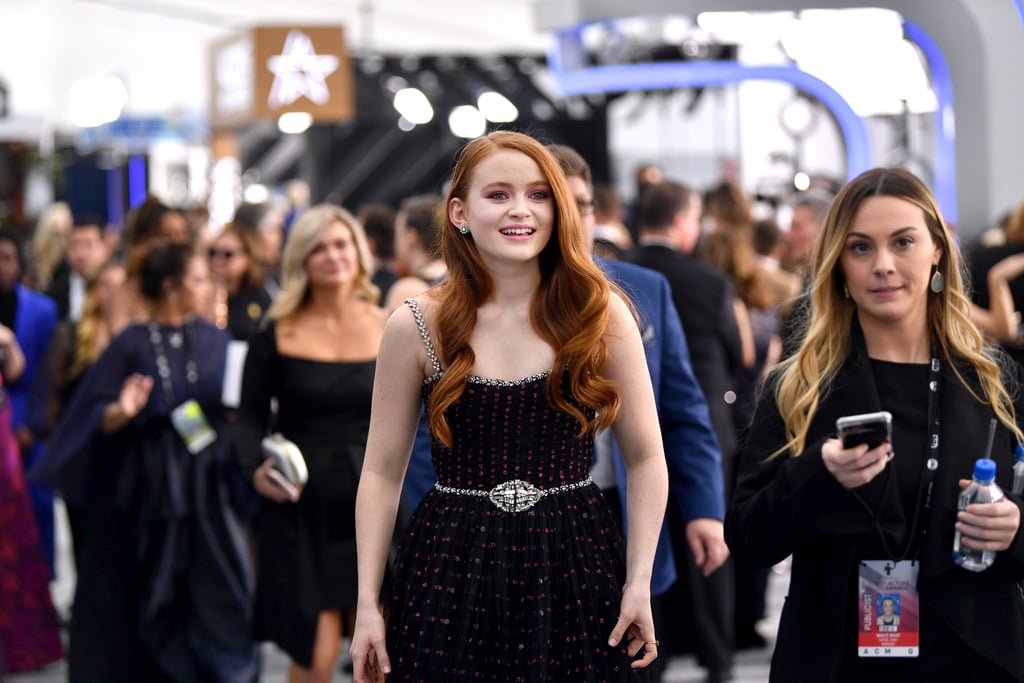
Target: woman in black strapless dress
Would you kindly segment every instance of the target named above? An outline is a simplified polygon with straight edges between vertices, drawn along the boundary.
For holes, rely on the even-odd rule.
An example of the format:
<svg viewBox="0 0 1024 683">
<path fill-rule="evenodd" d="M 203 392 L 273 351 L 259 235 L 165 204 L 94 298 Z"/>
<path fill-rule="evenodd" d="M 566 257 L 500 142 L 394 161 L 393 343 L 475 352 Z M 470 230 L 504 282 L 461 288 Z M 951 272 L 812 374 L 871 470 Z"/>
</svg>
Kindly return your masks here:
<svg viewBox="0 0 1024 683">
<path fill-rule="evenodd" d="M 258 571 L 254 618 L 255 638 L 276 642 L 293 660 L 290 681 L 330 681 L 342 638 L 351 632 L 356 602 L 355 495 L 367 437 L 375 360 L 383 326 L 376 289 L 370 282 L 369 254 L 361 227 L 345 210 L 326 205 L 312 208 L 295 222 L 285 247 L 282 292 L 268 313 L 269 323 L 253 338 L 246 359 L 239 411 L 234 433 L 241 462 L 263 499 L 257 523 Z M 309 470 L 308 484 L 295 490 L 282 486 L 272 473 L 273 461 L 263 459 L 259 442 L 271 431 L 280 432 L 300 448 Z"/>
</svg>

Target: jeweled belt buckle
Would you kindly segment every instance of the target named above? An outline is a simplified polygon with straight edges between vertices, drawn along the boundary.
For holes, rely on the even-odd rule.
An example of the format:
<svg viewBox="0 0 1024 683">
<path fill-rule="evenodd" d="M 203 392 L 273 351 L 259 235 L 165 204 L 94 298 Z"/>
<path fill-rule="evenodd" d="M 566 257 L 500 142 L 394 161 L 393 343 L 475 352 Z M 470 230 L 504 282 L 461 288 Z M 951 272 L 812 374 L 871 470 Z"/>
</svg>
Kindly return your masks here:
<svg viewBox="0 0 1024 683">
<path fill-rule="evenodd" d="M 543 496 L 543 492 L 531 484 L 521 480 L 515 479 L 500 484 L 491 489 L 488 495 L 489 500 L 497 507 L 506 512 L 516 513 L 531 509 Z"/>
</svg>

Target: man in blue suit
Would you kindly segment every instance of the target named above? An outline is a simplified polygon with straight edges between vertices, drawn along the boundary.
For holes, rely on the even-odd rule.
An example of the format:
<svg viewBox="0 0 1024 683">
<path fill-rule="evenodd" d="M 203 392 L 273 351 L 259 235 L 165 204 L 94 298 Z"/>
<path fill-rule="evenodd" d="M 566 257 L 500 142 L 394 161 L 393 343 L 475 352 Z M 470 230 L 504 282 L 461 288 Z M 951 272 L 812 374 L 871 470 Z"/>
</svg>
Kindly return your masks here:
<svg viewBox="0 0 1024 683">
<path fill-rule="evenodd" d="M 686 340 L 666 278 L 655 271 L 619 261 L 594 259 L 610 279 L 630 297 L 639 314 L 647 361 L 655 393 L 673 494 L 687 527 L 686 536 L 697 563 L 706 576 L 724 563 L 728 554 L 723 532 L 724 498 L 720 450 L 711 424 L 705 397 L 692 371 Z M 594 229 L 592 184 L 589 166 L 577 152 L 563 145 L 550 145 L 549 149 L 560 162 L 583 215 L 585 232 L 592 243 Z M 663 529 L 652 585 L 654 595 L 663 592 L 675 580 L 675 568 L 669 550 L 667 532 Z M 616 478 L 619 495 L 625 497 L 625 467 L 619 447 L 612 441 Z"/>
<path fill-rule="evenodd" d="M 46 388 L 36 381 L 45 373 L 51 339 L 57 322 L 57 307 L 53 300 L 20 284 L 21 274 L 25 271 L 20 243 L 13 234 L 5 230 L 0 230 L 0 323 L 12 329 L 25 358 L 25 368 L 20 378 L 5 387 L 11 408 L 12 427 L 20 447 L 24 470 L 28 471 L 41 454 L 43 445 L 36 436 L 46 431 Z M 30 481 L 30 491 L 44 553 L 49 565 L 52 577 L 54 570 L 54 510 L 52 493 Z"/>
</svg>

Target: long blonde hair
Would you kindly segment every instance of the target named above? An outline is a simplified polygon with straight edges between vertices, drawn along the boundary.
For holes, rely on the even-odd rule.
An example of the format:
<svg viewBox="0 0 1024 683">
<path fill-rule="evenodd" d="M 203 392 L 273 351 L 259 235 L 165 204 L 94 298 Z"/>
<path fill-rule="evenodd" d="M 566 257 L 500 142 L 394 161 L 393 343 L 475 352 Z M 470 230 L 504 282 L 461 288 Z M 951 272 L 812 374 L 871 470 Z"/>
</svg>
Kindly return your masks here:
<svg viewBox="0 0 1024 683">
<path fill-rule="evenodd" d="M 309 298 L 309 281 L 305 266 L 306 260 L 318 244 L 324 230 L 333 222 L 340 222 L 348 227 L 356 246 L 359 264 L 359 272 L 355 285 L 356 296 L 375 305 L 379 298 L 379 290 L 372 282 L 372 259 L 365 233 L 360 223 L 346 209 L 330 204 L 322 204 L 311 208 L 295 221 L 291 228 L 283 251 L 281 291 L 266 315 L 266 320 L 281 320 L 293 315 L 301 309 Z"/>
<path fill-rule="evenodd" d="M 109 342 L 112 336 L 107 319 L 108 312 L 101 303 L 98 291 L 104 284 L 103 279 L 106 274 L 116 270 L 121 272 L 121 287 L 123 284 L 125 268 L 121 263 L 110 261 L 101 267 L 90 279 L 87 284 L 81 319 L 75 329 L 75 349 L 73 361 L 68 373 L 70 378 L 77 378 L 97 360 Z M 105 299 L 109 302 L 110 292 Z"/>
<path fill-rule="evenodd" d="M 73 219 L 69 205 L 64 202 L 55 202 L 44 210 L 39 218 L 31 244 L 35 279 L 34 286 L 44 292 L 49 285 L 56 269 L 65 256 L 69 233 L 72 227 Z"/>
<path fill-rule="evenodd" d="M 998 351 L 988 346 L 970 318 L 970 305 L 961 275 L 959 250 L 931 192 L 918 178 L 906 170 L 894 168 L 876 168 L 862 174 L 847 184 L 829 206 L 815 249 L 810 314 L 804 322 L 806 337 L 798 352 L 779 366 L 775 398 L 786 428 L 787 441 L 771 457 L 787 452 L 797 456 L 804 450 L 809 426 L 823 396 L 851 351 L 851 331 L 856 311 L 855 303 L 844 295 L 844 280 L 838 264 L 847 234 L 858 210 L 867 198 L 881 196 L 895 197 L 910 202 L 922 210 L 929 233 L 942 252 L 937 269 L 946 282 L 942 292 L 928 294 L 927 316 L 934 354 L 941 358 L 976 399 L 991 406 L 999 420 L 1021 440 L 1022 435 L 1016 424 L 1012 398 L 1002 382 L 1003 374 Z M 968 363 L 978 375 L 982 396 L 978 396 L 960 373 L 957 361 Z"/>
</svg>

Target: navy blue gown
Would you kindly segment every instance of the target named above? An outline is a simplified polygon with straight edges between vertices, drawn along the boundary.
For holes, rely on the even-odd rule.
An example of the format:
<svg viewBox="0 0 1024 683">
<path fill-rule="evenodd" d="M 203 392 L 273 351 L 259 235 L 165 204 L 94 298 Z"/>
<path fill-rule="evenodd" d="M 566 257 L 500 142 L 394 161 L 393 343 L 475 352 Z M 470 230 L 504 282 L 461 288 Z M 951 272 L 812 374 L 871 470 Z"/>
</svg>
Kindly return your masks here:
<svg viewBox="0 0 1024 683">
<path fill-rule="evenodd" d="M 107 437 L 97 436 L 73 457 L 79 462 L 65 471 L 74 472 L 89 483 L 77 492 L 87 506 L 86 533 L 70 628 L 69 679 L 72 683 L 160 681 L 187 683 L 250 683 L 258 677 L 258 653 L 248 634 L 252 576 L 241 527 L 231 505 L 228 489 L 232 471 L 227 425 L 220 400 L 228 336 L 208 323 L 196 320 L 191 334 L 180 328 L 160 328 L 171 372 L 174 405 L 169 405 L 158 377 L 155 352 L 146 325 L 131 325 L 114 338 L 82 385 L 71 410 L 65 415 L 65 430 L 98 433 L 103 407 L 117 400 L 125 378 L 135 372 L 155 377 L 147 405 L 127 426 Z M 170 424 L 169 411 L 188 398 L 196 399 L 217 433 L 217 440 L 194 455 Z M 186 352 L 194 356 L 199 380 L 186 381 Z"/>
</svg>

